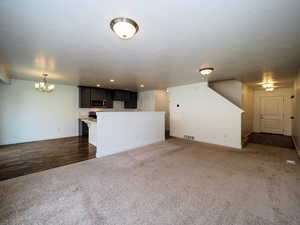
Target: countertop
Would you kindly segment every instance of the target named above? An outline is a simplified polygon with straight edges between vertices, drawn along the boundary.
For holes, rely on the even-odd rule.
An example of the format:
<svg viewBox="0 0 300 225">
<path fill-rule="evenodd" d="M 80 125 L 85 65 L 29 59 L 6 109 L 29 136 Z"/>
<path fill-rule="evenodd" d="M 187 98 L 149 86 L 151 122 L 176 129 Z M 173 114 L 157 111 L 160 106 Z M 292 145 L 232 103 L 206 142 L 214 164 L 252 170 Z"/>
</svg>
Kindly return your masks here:
<svg viewBox="0 0 300 225">
<path fill-rule="evenodd" d="M 97 120 L 97 119 L 85 117 L 80 117 L 82 118 L 78 118 L 84 122 L 88 123 L 89 122 L 95 122 L 96 124 Z"/>
</svg>

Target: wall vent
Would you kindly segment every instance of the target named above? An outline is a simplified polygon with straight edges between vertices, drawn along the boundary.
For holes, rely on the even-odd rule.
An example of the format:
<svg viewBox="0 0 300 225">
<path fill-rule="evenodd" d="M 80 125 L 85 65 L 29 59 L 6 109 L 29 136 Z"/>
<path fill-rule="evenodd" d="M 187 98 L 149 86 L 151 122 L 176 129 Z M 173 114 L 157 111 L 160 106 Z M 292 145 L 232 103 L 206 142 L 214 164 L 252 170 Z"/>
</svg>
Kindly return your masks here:
<svg viewBox="0 0 300 225">
<path fill-rule="evenodd" d="M 190 140 L 194 140 L 194 136 L 184 135 L 184 139 Z"/>
</svg>

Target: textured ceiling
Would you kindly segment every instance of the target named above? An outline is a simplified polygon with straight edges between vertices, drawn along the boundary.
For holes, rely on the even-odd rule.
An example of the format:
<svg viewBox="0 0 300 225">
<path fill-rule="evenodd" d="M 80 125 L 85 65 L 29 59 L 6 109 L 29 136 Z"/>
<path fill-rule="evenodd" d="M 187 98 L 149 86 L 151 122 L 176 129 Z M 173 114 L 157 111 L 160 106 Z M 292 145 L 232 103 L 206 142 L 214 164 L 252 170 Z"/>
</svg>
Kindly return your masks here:
<svg viewBox="0 0 300 225">
<path fill-rule="evenodd" d="M 12 77 L 31 80 L 36 79 L 44 72 L 49 73 L 51 82 L 76 85 L 95 85 L 99 83 L 105 87 L 136 89 L 143 82 L 145 89 L 164 88 L 180 84 L 185 84 L 202 81 L 196 70 L 204 66 L 211 66 L 215 68 L 209 79 L 212 80 L 237 79 L 254 84 L 265 79 L 273 79 L 280 86 L 289 85 L 300 67 L 300 0 L 204 0 L 167 0 L 163 1 L 119 0 L 102 1 L 96 0 L 0 0 L 0 62 Z M 110 29 L 109 24 L 112 19 L 121 16 L 132 18 L 139 24 L 140 30 L 132 40 L 120 40 Z M 115 83 L 110 83 L 108 79 L 116 79 Z"/>
</svg>

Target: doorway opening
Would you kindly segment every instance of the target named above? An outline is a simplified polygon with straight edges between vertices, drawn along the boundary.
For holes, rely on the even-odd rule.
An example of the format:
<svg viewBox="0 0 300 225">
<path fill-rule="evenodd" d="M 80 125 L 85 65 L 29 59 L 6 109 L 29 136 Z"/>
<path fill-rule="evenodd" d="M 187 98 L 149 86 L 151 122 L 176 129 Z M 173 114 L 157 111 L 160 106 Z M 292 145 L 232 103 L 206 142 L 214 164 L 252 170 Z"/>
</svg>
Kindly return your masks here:
<svg viewBox="0 0 300 225">
<path fill-rule="evenodd" d="M 272 92 L 268 92 L 261 90 L 254 91 L 254 132 L 259 133 L 280 134 L 288 136 L 291 136 L 292 132 L 292 101 L 291 97 L 293 94 L 292 88 L 279 88 Z"/>
<path fill-rule="evenodd" d="M 267 92 L 263 90 L 254 90 L 254 115 L 253 132 L 249 138 L 249 142 L 259 144 L 270 145 L 287 148 L 295 148 L 291 137 L 292 133 L 292 102 L 293 88 L 278 88 L 271 92 Z"/>
</svg>

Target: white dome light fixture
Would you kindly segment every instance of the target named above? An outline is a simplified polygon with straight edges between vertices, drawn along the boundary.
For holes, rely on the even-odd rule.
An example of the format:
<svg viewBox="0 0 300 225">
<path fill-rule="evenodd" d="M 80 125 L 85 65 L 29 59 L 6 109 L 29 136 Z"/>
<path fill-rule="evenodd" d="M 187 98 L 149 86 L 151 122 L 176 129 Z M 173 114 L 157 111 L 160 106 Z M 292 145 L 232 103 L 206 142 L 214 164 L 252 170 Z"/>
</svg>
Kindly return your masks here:
<svg viewBox="0 0 300 225">
<path fill-rule="evenodd" d="M 118 17 L 120 18 L 116 18 L 111 21 L 110 26 L 113 32 L 114 31 L 118 36 L 118 37 L 124 40 L 126 40 L 130 39 L 138 32 L 139 28 L 138 24 L 133 20 L 128 18 Z"/>
<path fill-rule="evenodd" d="M 48 92 L 48 93 L 53 91 L 55 89 L 55 85 L 51 84 L 48 83 L 47 78 L 48 74 L 43 74 L 43 77 L 41 81 L 35 83 L 35 89 L 42 92 Z"/>
<path fill-rule="evenodd" d="M 210 67 L 205 67 L 207 68 L 203 68 L 199 69 L 200 74 L 204 76 L 206 76 L 210 74 L 210 73 L 214 71 L 214 68 Z"/>
<path fill-rule="evenodd" d="M 215 70 L 213 69 L 215 68 L 209 67 L 204 67 L 206 68 L 202 68 L 197 71 L 200 72 L 201 76 L 201 79 L 204 81 L 208 81 L 208 75 Z"/>
</svg>

